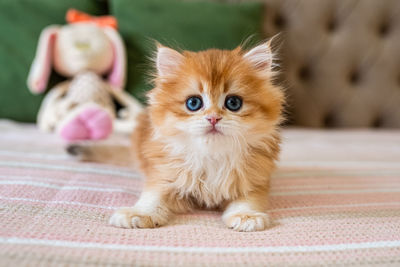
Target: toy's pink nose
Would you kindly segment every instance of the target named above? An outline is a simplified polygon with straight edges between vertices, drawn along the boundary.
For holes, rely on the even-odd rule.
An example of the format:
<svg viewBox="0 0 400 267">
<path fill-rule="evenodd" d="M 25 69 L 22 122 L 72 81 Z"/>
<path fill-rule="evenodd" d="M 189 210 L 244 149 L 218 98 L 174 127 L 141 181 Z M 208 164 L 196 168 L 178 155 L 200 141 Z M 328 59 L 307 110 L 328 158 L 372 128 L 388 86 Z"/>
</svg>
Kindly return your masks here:
<svg viewBox="0 0 400 267">
<path fill-rule="evenodd" d="M 211 124 L 214 126 L 223 118 L 215 115 L 209 115 L 211 116 L 207 116 L 206 118 L 210 123 Z"/>
</svg>

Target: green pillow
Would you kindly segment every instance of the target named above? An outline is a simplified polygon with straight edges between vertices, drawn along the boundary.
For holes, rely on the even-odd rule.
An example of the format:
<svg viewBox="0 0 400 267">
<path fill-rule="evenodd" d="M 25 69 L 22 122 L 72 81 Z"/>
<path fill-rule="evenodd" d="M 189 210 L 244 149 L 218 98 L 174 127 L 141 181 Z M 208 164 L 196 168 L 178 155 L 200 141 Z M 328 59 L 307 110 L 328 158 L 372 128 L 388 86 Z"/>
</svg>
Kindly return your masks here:
<svg viewBox="0 0 400 267">
<path fill-rule="evenodd" d="M 154 39 L 165 45 L 195 51 L 211 48 L 232 49 L 236 47 L 253 34 L 253 40 L 260 38 L 262 24 L 262 3 L 255 2 L 239 3 L 227 3 L 203 1 L 157 0 L 111 0 L 110 5 L 110 11 L 118 20 L 120 32 L 126 43 L 128 58 L 128 77 L 127 90 L 143 101 L 144 92 L 151 88 L 146 75 L 151 69 L 151 64 L 149 59 L 155 50 Z"/>
<path fill-rule="evenodd" d="M 0 0 L 0 34 L 1 38 L 0 45 L 0 118 L 5 118 L 27 122 L 32 122 L 36 120 L 36 115 L 43 97 L 43 95 L 34 96 L 29 91 L 26 85 L 26 81 L 30 66 L 33 60 L 39 36 L 42 29 L 48 25 L 53 24 L 65 24 L 65 17 L 66 11 L 70 8 L 74 8 L 95 15 L 106 14 L 106 2 L 97 0 Z M 53 74 L 49 85 L 50 87 L 63 78 Z"/>
</svg>

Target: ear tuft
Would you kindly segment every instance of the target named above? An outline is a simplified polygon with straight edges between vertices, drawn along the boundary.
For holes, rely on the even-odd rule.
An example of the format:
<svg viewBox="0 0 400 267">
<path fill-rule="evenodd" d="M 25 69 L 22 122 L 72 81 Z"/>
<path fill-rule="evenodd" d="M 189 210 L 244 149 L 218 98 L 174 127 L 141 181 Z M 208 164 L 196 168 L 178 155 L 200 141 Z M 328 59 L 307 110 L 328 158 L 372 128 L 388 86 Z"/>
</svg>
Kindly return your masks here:
<svg viewBox="0 0 400 267">
<path fill-rule="evenodd" d="M 244 55 L 244 58 L 248 60 L 253 66 L 255 68 L 259 71 L 267 72 L 271 72 L 272 65 L 273 59 L 273 55 L 271 49 L 271 41 L 269 41 L 255 47 L 249 51 Z"/>
<path fill-rule="evenodd" d="M 175 72 L 177 68 L 181 63 L 183 59 L 183 55 L 176 51 L 170 48 L 162 46 L 158 44 L 157 47 L 157 53 L 156 64 L 158 75 L 163 76 L 169 76 L 175 73 Z"/>
</svg>

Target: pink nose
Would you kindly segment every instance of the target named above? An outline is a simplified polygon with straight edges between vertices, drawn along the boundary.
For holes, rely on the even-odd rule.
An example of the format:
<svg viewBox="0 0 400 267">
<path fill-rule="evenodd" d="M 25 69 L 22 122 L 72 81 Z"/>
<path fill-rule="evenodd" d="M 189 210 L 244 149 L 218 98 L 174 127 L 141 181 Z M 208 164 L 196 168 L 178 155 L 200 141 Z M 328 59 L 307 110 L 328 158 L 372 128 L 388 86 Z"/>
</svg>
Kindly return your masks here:
<svg viewBox="0 0 400 267">
<path fill-rule="evenodd" d="M 210 115 L 212 116 L 207 116 L 206 118 L 210 123 L 211 124 L 214 126 L 223 118 L 221 117 L 216 116 L 214 115 Z"/>
</svg>

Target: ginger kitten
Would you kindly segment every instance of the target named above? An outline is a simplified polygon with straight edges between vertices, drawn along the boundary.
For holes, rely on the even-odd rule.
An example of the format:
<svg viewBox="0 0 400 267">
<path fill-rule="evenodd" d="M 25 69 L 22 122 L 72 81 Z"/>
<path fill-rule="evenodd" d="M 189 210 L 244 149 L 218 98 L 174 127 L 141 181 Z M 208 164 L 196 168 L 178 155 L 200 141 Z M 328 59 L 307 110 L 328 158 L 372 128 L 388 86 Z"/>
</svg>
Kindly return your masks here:
<svg viewBox="0 0 400 267">
<path fill-rule="evenodd" d="M 129 228 L 151 228 L 167 224 L 173 214 L 185 212 L 197 207 L 206 208 L 220 208 L 224 210 L 222 218 L 227 227 L 240 231 L 255 231 L 265 229 L 271 223 L 266 212 L 268 207 L 269 180 L 279 153 L 280 136 L 278 131 L 284 99 L 283 91 L 271 83 L 272 73 L 271 69 L 272 55 L 269 43 L 264 43 L 246 52 L 240 47 L 230 51 L 213 49 L 197 53 L 186 51 L 181 53 L 163 46 L 158 46 L 156 62 L 155 88 L 148 93 L 148 106 L 138 117 L 137 125 L 132 136 L 132 148 L 130 152 L 137 167 L 146 177 L 144 190 L 134 207 L 117 210 L 110 219 L 110 224 L 118 227 Z M 72 154 L 86 154 L 86 159 L 97 160 L 101 158 L 95 150 L 87 151 L 78 146 L 71 146 L 68 151 Z"/>
<path fill-rule="evenodd" d="M 224 210 L 222 218 L 227 227 L 240 231 L 255 231 L 265 229 L 271 223 L 267 214 L 268 200 L 269 180 L 279 153 L 280 136 L 278 130 L 278 126 L 282 118 L 282 109 L 284 98 L 282 90 L 271 83 L 271 72 L 272 55 L 269 43 L 264 43 L 246 52 L 239 47 L 231 51 L 213 49 L 196 53 L 187 51 L 181 53 L 163 46 L 158 47 L 156 62 L 157 73 L 155 79 L 155 88 L 148 93 L 148 107 L 139 117 L 137 127 L 132 137 L 133 152 L 137 166 L 146 178 L 144 190 L 134 207 L 117 210 L 110 219 L 110 224 L 118 227 L 131 228 L 151 228 L 167 224 L 173 214 L 189 211 L 195 207 L 220 208 Z"/>
</svg>

